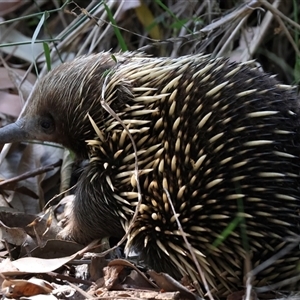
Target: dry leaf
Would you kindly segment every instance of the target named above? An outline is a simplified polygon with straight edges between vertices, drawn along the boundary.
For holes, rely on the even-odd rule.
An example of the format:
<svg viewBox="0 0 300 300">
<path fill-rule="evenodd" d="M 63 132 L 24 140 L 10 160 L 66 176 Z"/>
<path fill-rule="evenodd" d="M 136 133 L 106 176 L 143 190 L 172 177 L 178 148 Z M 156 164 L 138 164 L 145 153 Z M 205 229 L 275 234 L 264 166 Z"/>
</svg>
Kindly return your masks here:
<svg viewBox="0 0 300 300">
<path fill-rule="evenodd" d="M 32 257 L 26 257 L 18 259 L 19 260 L 12 261 L 12 265 L 19 271 L 17 272 L 26 273 L 46 273 L 51 272 L 57 269 L 74 259 L 77 255 L 78 254 L 76 254 L 69 256 L 60 258 L 48 259 L 44 259 Z M 12 275 L 12 273 L 10 272 L 4 272 L 1 274 L 6 275 Z"/>
<path fill-rule="evenodd" d="M 151 28 L 149 31 L 149 33 L 150 37 L 157 40 L 161 39 L 161 36 L 159 27 L 156 23 L 155 19 L 151 11 L 146 4 L 142 1 L 141 2 L 140 6 L 136 7 L 135 10 L 137 16 L 139 20 L 143 25 L 145 29 Z"/>
<path fill-rule="evenodd" d="M 53 289 L 50 284 L 45 282 L 46 281 L 36 279 L 32 279 L 32 283 L 30 279 L 28 282 L 27 280 L 4 280 L 2 284 L 2 290 L 8 298 L 9 297 L 14 298 L 25 297 L 42 294 L 49 294 L 51 293 Z"/>
<path fill-rule="evenodd" d="M 52 146 L 48 146 L 40 144 L 30 144 L 26 145 L 22 144 L 13 144 L 0 167 L 0 177 L 5 178 L 13 178 L 30 171 L 33 171 L 46 165 L 50 165 L 56 163 L 60 158 L 61 160 L 64 151 L 63 149 L 54 145 Z M 44 192 L 43 183 L 47 178 L 47 192 L 50 188 L 57 189 L 57 179 L 50 183 L 49 179 L 53 176 L 56 178 L 59 176 L 59 168 L 54 168 L 53 170 L 46 173 L 42 173 L 36 176 L 27 178 L 16 183 L 15 184 L 14 189 L 19 192 L 7 192 L 9 195 L 8 201 L 10 206 L 19 211 L 37 215 L 45 204 L 44 199 Z M 36 198 L 34 200 L 34 194 Z"/>
<path fill-rule="evenodd" d="M 20 97 L 17 95 L 6 92 L 4 92 L 0 91 L 0 113 L 6 114 L 16 118 L 18 117 L 22 109 L 22 105 Z"/>
<path fill-rule="evenodd" d="M 1 51 L 7 54 L 11 55 L 13 54 L 14 56 L 29 62 L 33 63 L 40 54 L 43 53 L 43 45 L 40 43 L 31 44 L 32 38 L 28 37 L 23 34 L 15 29 L 10 30 L 7 34 L 7 27 L 3 24 L 0 28 L 1 43 L 5 44 L 9 44 L 21 42 L 26 42 L 29 44 L 25 44 L 16 46 L 12 46 L 2 47 Z"/>
<path fill-rule="evenodd" d="M 3 1 L 4 0 L 0 1 L 0 17 L 2 17 L 9 13 L 14 11 L 23 5 L 27 3 L 30 3 L 30 0 L 23 0 Z"/>
<path fill-rule="evenodd" d="M 81 256 L 86 252 L 93 248 L 97 245 L 98 241 L 94 241 L 88 245 L 83 249 L 79 251 L 72 255 L 58 258 L 50 259 L 45 259 L 33 257 L 27 257 L 21 258 L 11 262 L 12 266 L 13 266 L 12 270 L 6 270 L 5 272 L 1 272 L 3 276 L 9 276 L 16 275 L 20 273 L 48 273 L 53 271 L 59 268 L 65 264 L 71 261 L 79 256 Z M 14 272 L 15 268 L 19 271 Z"/>
<path fill-rule="evenodd" d="M 7 226 L 0 221 L 0 240 L 3 240 L 11 244 L 19 246 L 23 244 L 26 240 L 27 236 L 26 232 L 21 228 L 14 227 L 12 228 Z"/>
</svg>

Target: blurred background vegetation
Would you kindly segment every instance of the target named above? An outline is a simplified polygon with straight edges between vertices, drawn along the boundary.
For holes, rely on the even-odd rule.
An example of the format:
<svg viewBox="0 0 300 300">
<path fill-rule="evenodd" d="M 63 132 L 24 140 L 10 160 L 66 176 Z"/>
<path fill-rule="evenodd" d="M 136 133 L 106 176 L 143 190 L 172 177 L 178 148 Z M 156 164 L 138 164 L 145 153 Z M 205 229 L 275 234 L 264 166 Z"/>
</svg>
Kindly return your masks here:
<svg viewBox="0 0 300 300">
<path fill-rule="evenodd" d="M 0 45 L 3 59 L 12 66 L 42 75 L 55 65 L 79 55 L 102 51 L 143 51 L 156 56 L 169 56 L 174 57 L 194 53 L 211 53 L 212 57 L 225 56 L 237 61 L 244 61 L 255 58 L 266 72 L 277 74 L 279 79 L 285 83 L 298 84 L 300 76 L 299 65 L 299 0 L 172 0 L 125 0 L 121 1 L 79 0 L 14 0 L 0 2 Z M 37 66 L 29 66 L 35 62 Z"/>
</svg>

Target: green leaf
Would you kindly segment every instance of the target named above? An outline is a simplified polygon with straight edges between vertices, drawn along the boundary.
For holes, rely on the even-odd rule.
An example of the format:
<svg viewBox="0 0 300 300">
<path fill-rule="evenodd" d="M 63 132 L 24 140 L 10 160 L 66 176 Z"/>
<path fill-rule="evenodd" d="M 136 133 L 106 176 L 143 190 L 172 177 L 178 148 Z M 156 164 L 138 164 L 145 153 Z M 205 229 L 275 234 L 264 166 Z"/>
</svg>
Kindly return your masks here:
<svg viewBox="0 0 300 300">
<path fill-rule="evenodd" d="M 47 70 L 50 71 L 51 69 L 51 65 L 50 50 L 48 43 L 44 42 L 43 43 L 44 53 L 46 61 L 47 66 Z"/>
<path fill-rule="evenodd" d="M 39 22 L 33 34 L 33 36 L 31 40 L 31 46 L 32 50 L 33 60 L 35 62 L 34 51 L 34 45 L 38 35 L 41 29 L 44 24 L 44 23 L 49 16 L 49 13 L 46 11 L 45 11 L 42 16 L 42 17 Z M 37 63 L 34 63 L 37 75 L 38 73 L 38 72 L 36 64 Z"/>
<path fill-rule="evenodd" d="M 112 13 L 110 9 L 106 4 L 107 3 L 103 3 L 104 6 L 107 13 L 108 17 L 110 21 L 113 26 L 114 31 L 119 43 L 120 47 L 122 51 L 127 51 L 128 49 L 126 44 L 118 27 Z"/>
</svg>

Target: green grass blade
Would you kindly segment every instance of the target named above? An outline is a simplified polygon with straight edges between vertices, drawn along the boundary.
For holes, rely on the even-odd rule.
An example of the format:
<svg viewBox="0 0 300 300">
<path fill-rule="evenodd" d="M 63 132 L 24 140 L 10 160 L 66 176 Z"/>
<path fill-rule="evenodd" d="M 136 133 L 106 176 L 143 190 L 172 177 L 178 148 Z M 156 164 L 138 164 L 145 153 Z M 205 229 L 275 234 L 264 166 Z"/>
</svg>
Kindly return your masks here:
<svg viewBox="0 0 300 300">
<path fill-rule="evenodd" d="M 108 15 L 108 17 L 110 21 L 113 26 L 114 31 L 119 43 L 120 47 L 122 51 L 127 51 L 128 49 L 124 39 L 123 38 L 121 33 L 113 17 L 113 15 L 109 7 L 104 3 L 103 4 Z"/>
<path fill-rule="evenodd" d="M 51 69 L 51 65 L 50 50 L 48 43 L 44 42 L 43 44 L 45 59 L 46 59 L 47 69 L 49 72 Z"/>
</svg>

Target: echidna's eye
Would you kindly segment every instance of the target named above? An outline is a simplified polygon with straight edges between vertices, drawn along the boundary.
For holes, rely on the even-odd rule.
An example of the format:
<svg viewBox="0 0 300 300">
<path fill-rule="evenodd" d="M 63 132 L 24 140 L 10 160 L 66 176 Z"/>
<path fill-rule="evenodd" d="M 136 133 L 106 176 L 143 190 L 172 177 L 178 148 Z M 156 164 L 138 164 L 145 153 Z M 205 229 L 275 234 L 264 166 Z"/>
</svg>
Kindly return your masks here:
<svg viewBox="0 0 300 300">
<path fill-rule="evenodd" d="M 52 117 L 50 116 L 45 116 L 41 118 L 39 122 L 40 126 L 45 133 L 52 133 L 54 130 L 54 121 Z"/>
</svg>

